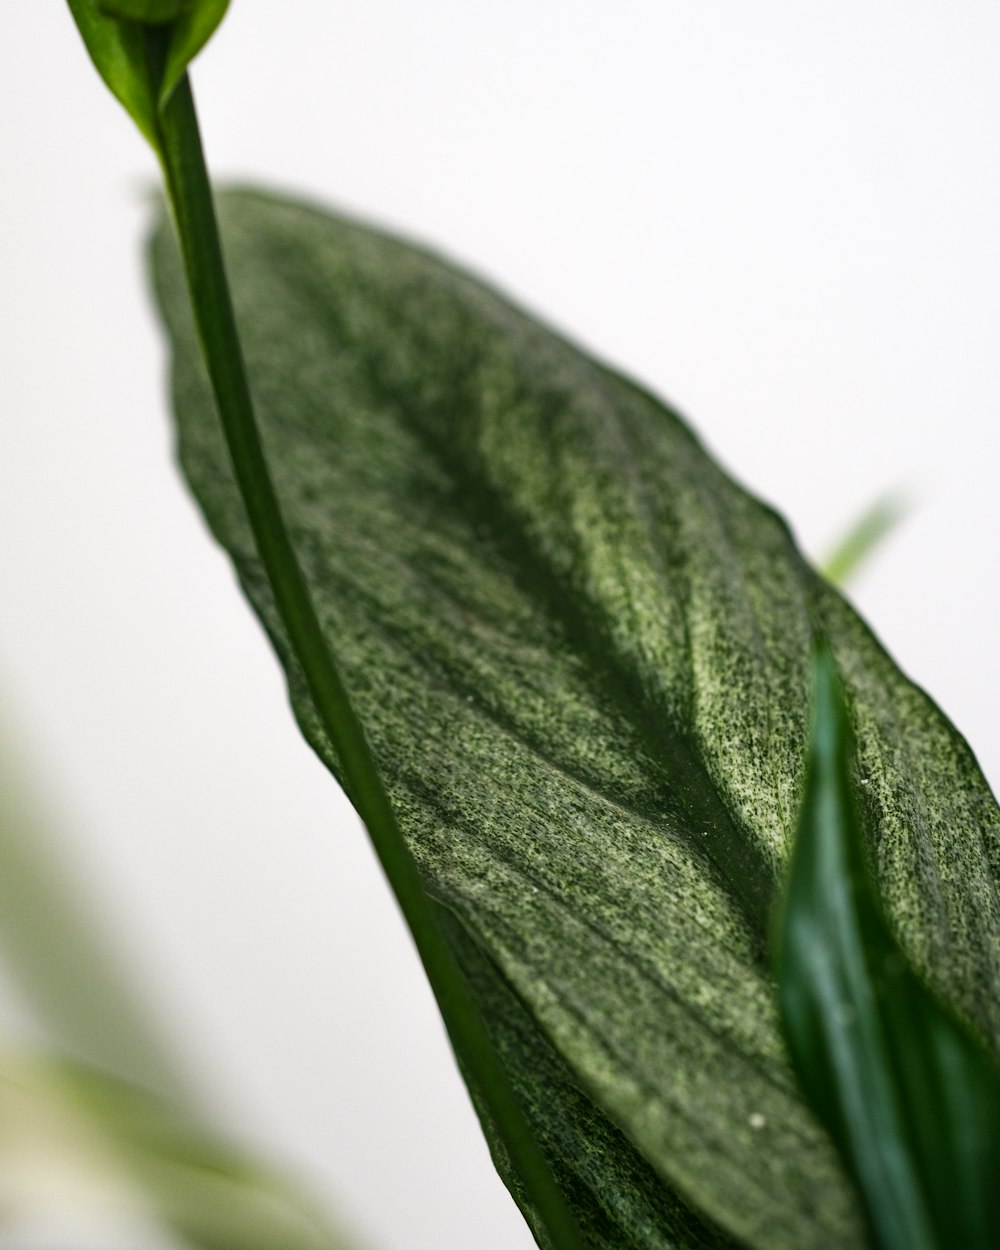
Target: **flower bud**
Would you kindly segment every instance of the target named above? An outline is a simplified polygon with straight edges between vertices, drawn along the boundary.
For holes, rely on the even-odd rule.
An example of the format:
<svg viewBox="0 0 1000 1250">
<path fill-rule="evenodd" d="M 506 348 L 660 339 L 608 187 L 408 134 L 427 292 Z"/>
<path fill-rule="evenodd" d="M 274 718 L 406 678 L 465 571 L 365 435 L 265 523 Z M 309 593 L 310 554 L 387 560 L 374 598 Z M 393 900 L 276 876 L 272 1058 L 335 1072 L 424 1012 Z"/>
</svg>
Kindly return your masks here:
<svg viewBox="0 0 1000 1250">
<path fill-rule="evenodd" d="M 186 71 L 190 62 L 212 35 L 225 14 L 229 0 L 68 0 L 69 7 L 93 62 L 110 90 L 119 99 L 155 150 L 159 144 L 159 115 Z M 149 39 L 155 32 L 158 54 L 154 57 L 149 56 Z"/>
<path fill-rule="evenodd" d="M 100 0 L 99 9 L 107 17 L 153 25 L 165 24 L 174 20 L 193 7 L 191 0 Z"/>
</svg>

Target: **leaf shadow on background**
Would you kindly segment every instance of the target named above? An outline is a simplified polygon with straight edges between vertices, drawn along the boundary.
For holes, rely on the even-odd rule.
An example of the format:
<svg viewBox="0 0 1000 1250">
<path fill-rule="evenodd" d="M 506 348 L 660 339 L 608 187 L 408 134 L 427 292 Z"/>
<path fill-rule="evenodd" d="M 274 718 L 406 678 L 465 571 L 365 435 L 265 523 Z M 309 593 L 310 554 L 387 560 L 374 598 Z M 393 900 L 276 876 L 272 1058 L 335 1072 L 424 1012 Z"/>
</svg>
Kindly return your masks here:
<svg viewBox="0 0 1000 1250">
<path fill-rule="evenodd" d="M 817 630 L 830 639 L 852 694 L 865 794 L 864 821 L 887 910 L 911 959 L 986 1038 L 1000 1038 L 997 807 L 966 745 L 925 695 L 905 680 L 849 607 L 800 557 L 782 521 L 723 474 L 680 420 L 648 393 L 589 359 L 473 279 L 426 252 L 349 221 L 266 195 L 238 191 L 220 197 L 223 236 L 265 449 L 294 544 L 325 630 L 429 892 L 454 919 L 453 937 L 551 1157 L 570 1187 L 586 1179 L 591 1245 L 721 1245 L 725 1236 L 770 1250 L 866 1245 L 861 1212 L 830 1141 L 800 1097 L 781 1045 L 766 949 L 768 914 L 786 857 L 802 790 L 810 639 Z M 307 737 L 334 772 L 338 771 L 273 608 L 219 433 L 172 237 L 162 223 L 152 244 L 157 290 L 174 349 L 173 386 L 184 472 L 286 666 L 295 712 Z M 604 1159 L 593 1169 L 566 1145 L 591 1131 L 598 1116 Z M 551 1059 L 563 1084 L 550 1109 L 533 1096 Z"/>
</svg>

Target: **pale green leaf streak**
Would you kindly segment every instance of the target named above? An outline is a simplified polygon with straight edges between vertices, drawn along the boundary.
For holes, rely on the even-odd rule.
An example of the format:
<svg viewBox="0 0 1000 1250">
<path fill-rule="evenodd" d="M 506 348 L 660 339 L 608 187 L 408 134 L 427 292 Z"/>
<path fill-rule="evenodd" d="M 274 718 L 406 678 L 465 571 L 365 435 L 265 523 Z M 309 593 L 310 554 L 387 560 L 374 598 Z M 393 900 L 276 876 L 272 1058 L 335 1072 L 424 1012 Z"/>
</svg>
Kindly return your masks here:
<svg viewBox="0 0 1000 1250">
<path fill-rule="evenodd" d="M 909 506 L 905 499 L 895 493 L 881 497 L 865 511 L 847 531 L 821 565 L 824 574 L 834 585 L 843 586 L 866 563 L 874 551 L 897 526 L 909 511 Z"/>
<path fill-rule="evenodd" d="M 160 151 L 158 121 L 160 109 L 166 104 L 187 68 L 217 28 L 225 14 L 229 0 L 68 0 L 68 5 L 93 62 L 108 87 L 125 108 L 156 152 Z"/>
<path fill-rule="evenodd" d="M 1000 1162 L 1000 1065 L 946 1010 L 909 967 L 883 919 L 865 861 L 857 802 L 850 726 L 831 655 L 821 647 L 814 665 L 812 730 L 808 774 L 787 889 L 776 928 L 779 1003 L 793 1061 L 807 1095 L 839 1145 L 863 1195 L 877 1243 L 884 1250 L 987 1250 L 1000 1244 L 1000 1193 L 995 1172 Z"/>
<path fill-rule="evenodd" d="M 1000 1038 L 997 808 L 966 745 L 928 699 L 905 680 L 844 601 L 799 556 L 782 521 L 726 478 L 674 414 L 638 387 L 589 359 L 468 276 L 408 244 L 309 208 L 246 192 L 220 197 L 223 230 L 250 377 L 277 492 L 320 618 L 429 891 L 455 917 L 538 1035 L 540 1050 L 506 1049 L 527 1101 L 547 1046 L 583 1099 L 553 1108 L 552 1137 L 586 1133 L 590 1106 L 647 1165 L 640 1187 L 650 1210 L 677 1201 L 747 1246 L 794 1250 L 865 1245 L 863 1216 L 831 1142 L 802 1100 L 783 1052 L 766 949 L 770 909 L 801 801 L 811 636 L 830 637 L 854 702 L 860 763 L 867 781 L 864 816 L 887 909 L 909 956 L 995 1046 Z M 219 434 L 174 245 L 164 229 L 155 242 L 158 290 L 175 348 L 174 389 L 184 470 L 287 667 L 295 710 L 310 742 L 338 772 L 275 611 Z M 616 1169 L 586 1181 L 605 1218 L 615 1203 L 598 1193 Z"/>
<path fill-rule="evenodd" d="M 273 1173 L 265 1172 L 234 1149 L 212 1137 L 169 1104 L 139 1088 L 115 1080 L 97 1070 L 42 1056 L 4 1053 L 0 1059 L 0 1211 L 8 1214 L 38 1207 L 73 1209 L 88 1215 L 85 1207 L 134 1220 L 138 1214 L 167 1228 L 196 1250 L 346 1250 L 346 1241 L 296 1188 Z"/>
</svg>

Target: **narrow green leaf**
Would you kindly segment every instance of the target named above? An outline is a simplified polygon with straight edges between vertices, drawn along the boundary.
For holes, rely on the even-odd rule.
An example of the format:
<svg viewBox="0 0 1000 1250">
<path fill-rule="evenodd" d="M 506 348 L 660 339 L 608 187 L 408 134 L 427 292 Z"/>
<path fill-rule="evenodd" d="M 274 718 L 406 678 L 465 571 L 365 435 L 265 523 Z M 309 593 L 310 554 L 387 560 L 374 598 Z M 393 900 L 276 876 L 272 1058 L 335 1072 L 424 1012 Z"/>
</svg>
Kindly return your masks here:
<svg viewBox="0 0 1000 1250">
<path fill-rule="evenodd" d="M 212 35 L 224 16 L 230 0 L 68 0 L 69 8 L 97 70 L 157 153 L 160 147 L 157 126 L 158 113 L 169 98 L 190 63 Z"/>
<path fill-rule="evenodd" d="M 899 496 L 894 494 L 881 497 L 863 513 L 840 540 L 832 551 L 822 563 L 822 569 L 827 579 L 836 585 L 844 585 L 868 559 L 874 550 L 899 523 L 908 512 L 908 504 Z"/>
<path fill-rule="evenodd" d="M 945 1010 L 910 967 L 883 919 L 865 862 L 848 714 L 830 653 L 823 647 L 815 658 L 809 767 L 787 890 L 777 929 L 777 977 L 782 1019 L 796 1071 L 810 1100 L 838 1144 L 862 1192 L 878 1245 L 885 1250 L 983 1250 L 1000 1245 L 1000 1066 L 964 1026 Z"/>
<path fill-rule="evenodd" d="M 144 1217 L 167 1228 L 196 1250 L 337 1250 L 347 1243 L 292 1185 L 255 1165 L 241 1153 L 212 1137 L 176 1108 L 136 1086 L 124 1084 L 94 1069 L 43 1056 L 3 1053 L 0 1062 L 0 1214 L 61 1208 L 70 1212 L 89 1206 L 112 1217 Z"/>
<path fill-rule="evenodd" d="M 593 1245 L 628 1220 L 613 1191 L 619 1163 L 631 1172 L 649 1212 L 677 1202 L 746 1246 L 793 1249 L 866 1245 L 864 1217 L 832 1143 L 798 1092 L 778 1027 L 768 953 L 768 916 L 791 840 L 802 791 L 811 637 L 831 637 L 852 696 L 880 888 L 909 958 L 995 1046 L 1000 1042 L 1000 926 L 997 807 L 965 743 L 930 701 L 905 680 L 845 602 L 800 556 L 781 520 L 725 477 L 675 414 L 632 383 L 595 363 L 476 281 L 423 251 L 354 223 L 262 195 L 221 196 L 223 231 L 252 387 L 275 484 L 314 601 L 425 882 L 517 1004 L 517 1027 L 536 1030 L 538 1046 L 506 1046 L 507 1063 L 527 1105 L 551 1050 L 580 1099 L 535 1100 L 529 1113 L 552 1155 L 591 1131 L 590 1107 L 609 1128 L 587 1181 Z M 340 767 L 318 724 L 263 575 L 219 432 L 172 236 L 161 228 L 154 249 L 158 291 L 174 346 L 174 391 L 185 473 L 287 667 L 294 708 L 307 737 L 335 773 Z M 501 1038 L 492 988 L 479 986 L 483 1012 Z M 663 1228 L 648 1228 L 623 1244 L 663 1246 Z M 678 1224 L 675 1245 L 698 1245 Z"/>
</svg>

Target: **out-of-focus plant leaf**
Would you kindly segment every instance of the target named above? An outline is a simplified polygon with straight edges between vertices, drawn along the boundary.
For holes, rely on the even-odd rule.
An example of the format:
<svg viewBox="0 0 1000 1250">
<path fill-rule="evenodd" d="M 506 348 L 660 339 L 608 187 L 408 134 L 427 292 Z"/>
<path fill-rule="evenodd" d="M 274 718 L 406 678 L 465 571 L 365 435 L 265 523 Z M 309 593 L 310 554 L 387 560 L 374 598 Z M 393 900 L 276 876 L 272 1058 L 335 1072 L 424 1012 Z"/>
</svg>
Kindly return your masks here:
<svg viewBox="0 0 1000 1250">
<path fill-rule="evenodd" d="M 937 1000 L 910 967 L 882 917 L 865 862 L 849 723 L 832 658 L 825 648 L 818 651 L 814 669 L 812 731 L 805 796 L 793 852 L 789 880 L 776 931 L 778 992 L 783 1024 L 795 1067 L 810 1101 L 839 1146 L 861 1190 L 877 1244 L 885 1250 L 989 1250 L 1000 1245 L 1000 1069 L 996 1060 Z"/>
<path fill-rule="evenodd" d="M 518 1009 L 493 1029 L 527 1103 L 553 1054 L 566 1081 L 558 1099 L 529 1107 L 540 1140 L 569 1187 L 585 1174 L 593 1244 L 607 1244 L 610 1225 L 628 1246 L 697 1245 L 704 1222 L 663 1230 L 623 1212 L 662 1211 L 677 1202 L 747 1246 L 794 1250 L 867 1244 L 863 1214 L 832 1143 L 799 1094 L 778 1029 L 767 946 L 769 912 L 794 828 L 803 781 L 811 636 L 830 637 L 855 704 L 868 836 L 877 848 L 879 885 L 908 956 L 995 1045 L 1000 1037 L 997 807 L 965 743 L 925 695 L 905 680 L 843 599 L 800 557 L 782 521 L 723 475 L 678 417 L 637 386 L 589 359 L 470 277 L 423 251 L 346 220 L 259 194 L 221 196 L 222 224 L 248 366 L 273 477 L 310 590 L 429 891 L 455 918 L 491 974 L 479 997 L 489 1020 L 500 984 Z M 157 287 L 174 348 L 174 393 L 185 473 L 286 665 L 296 714 L 309 740 L 337 773 L 276 614 L 228 463 L 199 351 L 174 241 L 164 226 L 154 242 Z M 604 1126 L 597 1162 L 580 1157 L 593 1112 Z M 632 1194 L 617 1206 L 618 1151 Z M 537 1034 L 530 1046 L 504 1039 L 507 1029 Z"/>
<path fill-rule="evenodd" d="M 842 585 L 856 573 L 886 536 L 894 529 L 908 512 L 908 504 L 897 494 L 882 496 L 858 518 L 822 563 L 822 569 L 827 579 L 836 585 Z"/>
<path fill-rule="evenodd" d="M 190 63 L 206 43 L 223 19 L 230 0 L 68 0 L 69 7 L 93 62 L 104 81 L 132 117 L 154 149 L 159 152 L 157 118 Z"/>
<path fill-rule="evenodd" d="M 107 1220 L 140 1218 L 166 1227 L 195 1250 L 337 1250 L 347 1244 L 293 1187 L 212 1137 L 181 1112 L 138 1087 L 121 1083 L 98 1071 L 60 1060 L 6 1053 L 0 1056 L 0 1218 L 7 1220 L 37 1209 L 98 1213 Z"/>
<path fill-rule="evenodd" d="M 0 1229 L 22 1208 L 59 1206 L 69 1218 L 87 1215 L 86 1207 L 160 1220 L 193 1245 L 211 1250 L 333 1250 L 344 1243 L 282 1176 L 218 1141 L 191 1110 L 191 1089 L 135 977 L 118 955 L 108 923 L 91 898 L 85 878 L 72 867 L 72 849 L 53 835 L 8 732 L 0 735 L 0 963 L 11 974 L 32 1014 L 64 1057 L 0 1054 Z"/>
<path fill-rule="evenodd" d="M 35 783 L 7 725 L 0 722 L 0 963 L 13 979 L 28 1008 L 56 1044 L 76 1058 L 163 1094 L 178 1095 L 186 1088 L 179 1063 L 134 968 L 130 966 L 84 874 L 76 863 L 76 847 L 55 832 L 54 821 L 41 799 L 42 785 Z"/>
</svg>

